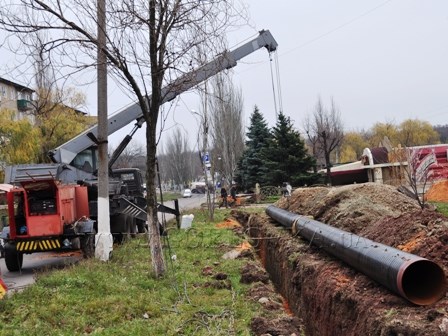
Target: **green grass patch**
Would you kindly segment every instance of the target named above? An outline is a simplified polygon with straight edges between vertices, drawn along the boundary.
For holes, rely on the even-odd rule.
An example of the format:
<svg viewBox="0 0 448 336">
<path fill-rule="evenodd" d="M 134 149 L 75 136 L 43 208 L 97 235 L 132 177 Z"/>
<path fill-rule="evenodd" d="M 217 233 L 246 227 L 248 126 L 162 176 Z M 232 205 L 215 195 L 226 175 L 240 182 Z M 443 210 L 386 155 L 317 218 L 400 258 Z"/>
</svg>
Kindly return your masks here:
<svg viewBox="0 0 448 336">
<path fill-rule="evenodd" d="M 207 210 L 192 211 L 195 215 L 192 228 L 185 231 L 170 227 L 168 239 L 163 241 L 168 270 L 163 278 L 155 279 L 152 274 L 149 249 L 145 235 L 136 238 L 119 247 L 115 247 L 110 262 L 101 262 L 95 259 L 85 260 L 61 270 L 38 274 L 36 283 L 22 291 L 0 301 L 0 335 L 211 335 L 250 335 L 249 323 L 260 307 L 245 296 L 248 286 L 240 283 L 240 268 L 246 261 L 241 259 L 225 260 L 221 258 L 223 254 L 242 242 L 243 238 L 235 235 L 232 230 L 216 228 L 215 224 L 223 220 L 230 210 L 216 210 L 214 223 L 207 221 Z M 229 277 L 225 280 L 216 280 L 213 276 L 204 275 L 202 271 L 205 267 L 211 267 L 213 274 L 224 273 Z"/>
<path fill-rule="evenodd" d="M 164 192 L 163 195 L 163 201 L 171 201 L 177 199 L 182 198 L 182 194 L 181 193 L 169 192 Z M 160 201 L 160 193 L 157 193 L 157 201 L 161 202 Z"/>
<path fill-rule="evenodd" d="M 282 196 L 279 196 L 275 195 L 273 196 L 267 196 L 261 203 L 265 204 L 266 203 L 274 203 L 278 201 Z"/>
<path fill-rule="evenodd" d="M 438 202 L 429 202 L 432 204 L 436 206 L 437 211 L 446 216 L 448 216 L 448 203 Z"/>
</svg>

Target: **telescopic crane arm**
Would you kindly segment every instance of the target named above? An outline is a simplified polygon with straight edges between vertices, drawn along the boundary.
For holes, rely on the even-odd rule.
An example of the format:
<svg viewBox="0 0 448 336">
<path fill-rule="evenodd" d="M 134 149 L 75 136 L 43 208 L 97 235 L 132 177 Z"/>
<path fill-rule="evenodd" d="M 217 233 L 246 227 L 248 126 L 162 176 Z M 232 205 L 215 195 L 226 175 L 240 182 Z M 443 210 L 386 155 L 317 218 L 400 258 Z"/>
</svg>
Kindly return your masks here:
<svg viewBox="0 0 448 336">
<path fill-rule="evenodd" d="M 190 72 L 183 75 L 162 89 L 162 104 L 170 101 L 180 94 L 190 89 L 211 77 L 224 70 L 229 69 L 237 65 L 237 61 L 262 48 L 266 48 L 270 52 L 275 51 L 278 45 L 274 38 L 268 30 L 262 30 L 257 37 L 239 47 L 232 51 L 226 51 L 219 55 L 212 61 Z M 55 149 L 49 152 L 49 156 L 54 163 L 61 163 L 68 164 L 72 163 L 76 156 L 85 150 L 96 145 L 95 140 L 97 136 L 98 125 L 95 125 L 74 138 Z M 132 134 L 144 123 L 142 111 L 138 103 L 134 103 L 108 118 L 108 136 L 135 121 L 136 121 Z M 110 167 L 121 153 L 129 142 L 132 137 L 128 135 L 118 147 L 117 152 L 112 155 Z M 148 102 L 152 97 L 148 97 Z"/>
</svg>

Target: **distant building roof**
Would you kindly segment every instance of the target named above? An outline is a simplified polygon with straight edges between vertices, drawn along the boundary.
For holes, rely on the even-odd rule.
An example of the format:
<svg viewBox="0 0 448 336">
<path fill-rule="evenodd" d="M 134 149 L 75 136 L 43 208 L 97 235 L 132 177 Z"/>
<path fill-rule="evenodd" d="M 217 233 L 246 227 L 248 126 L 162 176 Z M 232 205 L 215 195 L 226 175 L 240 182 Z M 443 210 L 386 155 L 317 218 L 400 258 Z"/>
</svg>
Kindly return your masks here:
<svg viewBox="0 0 448 336">
<path fill-rule="evenodd" d="M 16 90 L 21 91 L 25 91 L 34 92 L 34 90 L 30 88 L 25 86 L 11 81 L 4 78 L 0 77 L 0 83 L 3 83 L 9 85 L 9 86 L 13 86 Z"/>
</svg>

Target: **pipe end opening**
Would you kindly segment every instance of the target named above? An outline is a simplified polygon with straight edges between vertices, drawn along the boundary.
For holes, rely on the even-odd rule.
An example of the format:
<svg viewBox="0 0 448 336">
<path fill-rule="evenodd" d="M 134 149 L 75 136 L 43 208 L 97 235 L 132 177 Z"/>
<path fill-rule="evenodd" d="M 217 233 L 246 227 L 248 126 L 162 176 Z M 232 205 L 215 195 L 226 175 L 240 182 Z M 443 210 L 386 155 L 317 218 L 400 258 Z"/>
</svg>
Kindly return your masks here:
<svg viewBox="0 0 448 336">
<path fill-rule="evenodd" d="M 426 259 L 419 259 L 408 264 L 407 263 L 399 280 L 398 278 L 398 285 L 399 289 L 408 300 L 417 305 L 429 305 L 435 303 L 445 295 L 447 282 L 443 269 L 435 263 Z"/>
</svg>

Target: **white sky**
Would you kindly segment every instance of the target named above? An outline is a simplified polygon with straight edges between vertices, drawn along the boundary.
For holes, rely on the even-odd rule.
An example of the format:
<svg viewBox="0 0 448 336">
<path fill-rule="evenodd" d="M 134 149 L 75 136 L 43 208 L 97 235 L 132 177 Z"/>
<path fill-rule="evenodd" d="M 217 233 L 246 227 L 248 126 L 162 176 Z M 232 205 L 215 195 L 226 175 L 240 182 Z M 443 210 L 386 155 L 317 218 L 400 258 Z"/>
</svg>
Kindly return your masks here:
<svg viewBox="0 0 448 336">
<path fill-rule="evenodd" d="M 359 1 L 355 0 L 279 1 L 274 5 L 269 1 L 249 0 L 252 18 L 258 29 L 269 29 L 279 43 L 279 61 L 284 113 L 300 124 L 304 116 L 312 111 L 319 95 L 328 106 L 332 96 L 340 110 L 346 129 L 370 128 L 375 122 L 393 121 L 397 123 L 409 118 L 419 118 L 435 124 L 448 124 L 448 1 L 438 0 L 425 0 Z M 272 96 L 268 83 L 270 79 L 269 72 L 262 67 L 251 69 L 240 67 L 235 70 L 243 89 L 247 111 L 256 103 L 270 122 L 274 123 Z M 262 59 L 266 55 L 256 54 Z"/>
<path fill-rule="evenodd" d="M 448 1 L 444 0 L 312 0 L 245 0 L 249 7 L 252 27 L 241 28 L 231 38 L 230 46 L 254 36 L 258 30 L 269 29 L 279 44 L 278 50 L 283 112 L 294 120 L 296 127 L 300 129 L 304 117 L 313 111 L 318 95 L 328 107 L 332 96 L 339 108 L 346 130 L 369 129 L 375 122 L 393 122 L 397 124 L 406 119 L 415 118 L 428 121 L 432 124 L 448 124 Z M 264 50 L 259 50 L 241 61 L 234 69 L 234 82 L 243 90 L 246 123 L 256 103 L 271 127 L 275 122 L 275 114 L 268 53 Z M 189 110 L 199 110 L 199 98 L 193 94 L 183 95 L 176 108 L 169 117 L 167 126 L 180 125 L 187 131 L 195 144 L 198 121 Z M 109 112 L 115 112 L 131 101 L 110 83 L 109 98 Z M 96 107 L 96 94 L 88 94 L 89 112 L 94 116 Z M 113 136 L 110 142 L 115 146 L 129 128 Z M 144 131 L 139 131 L 136 136 L 138 143 L 144 143 Z M 84 89 L 94 93 L 97 89 L 92 86 Z M 5 58 L 0 48 L 0 61 Z"/>
</svg>

